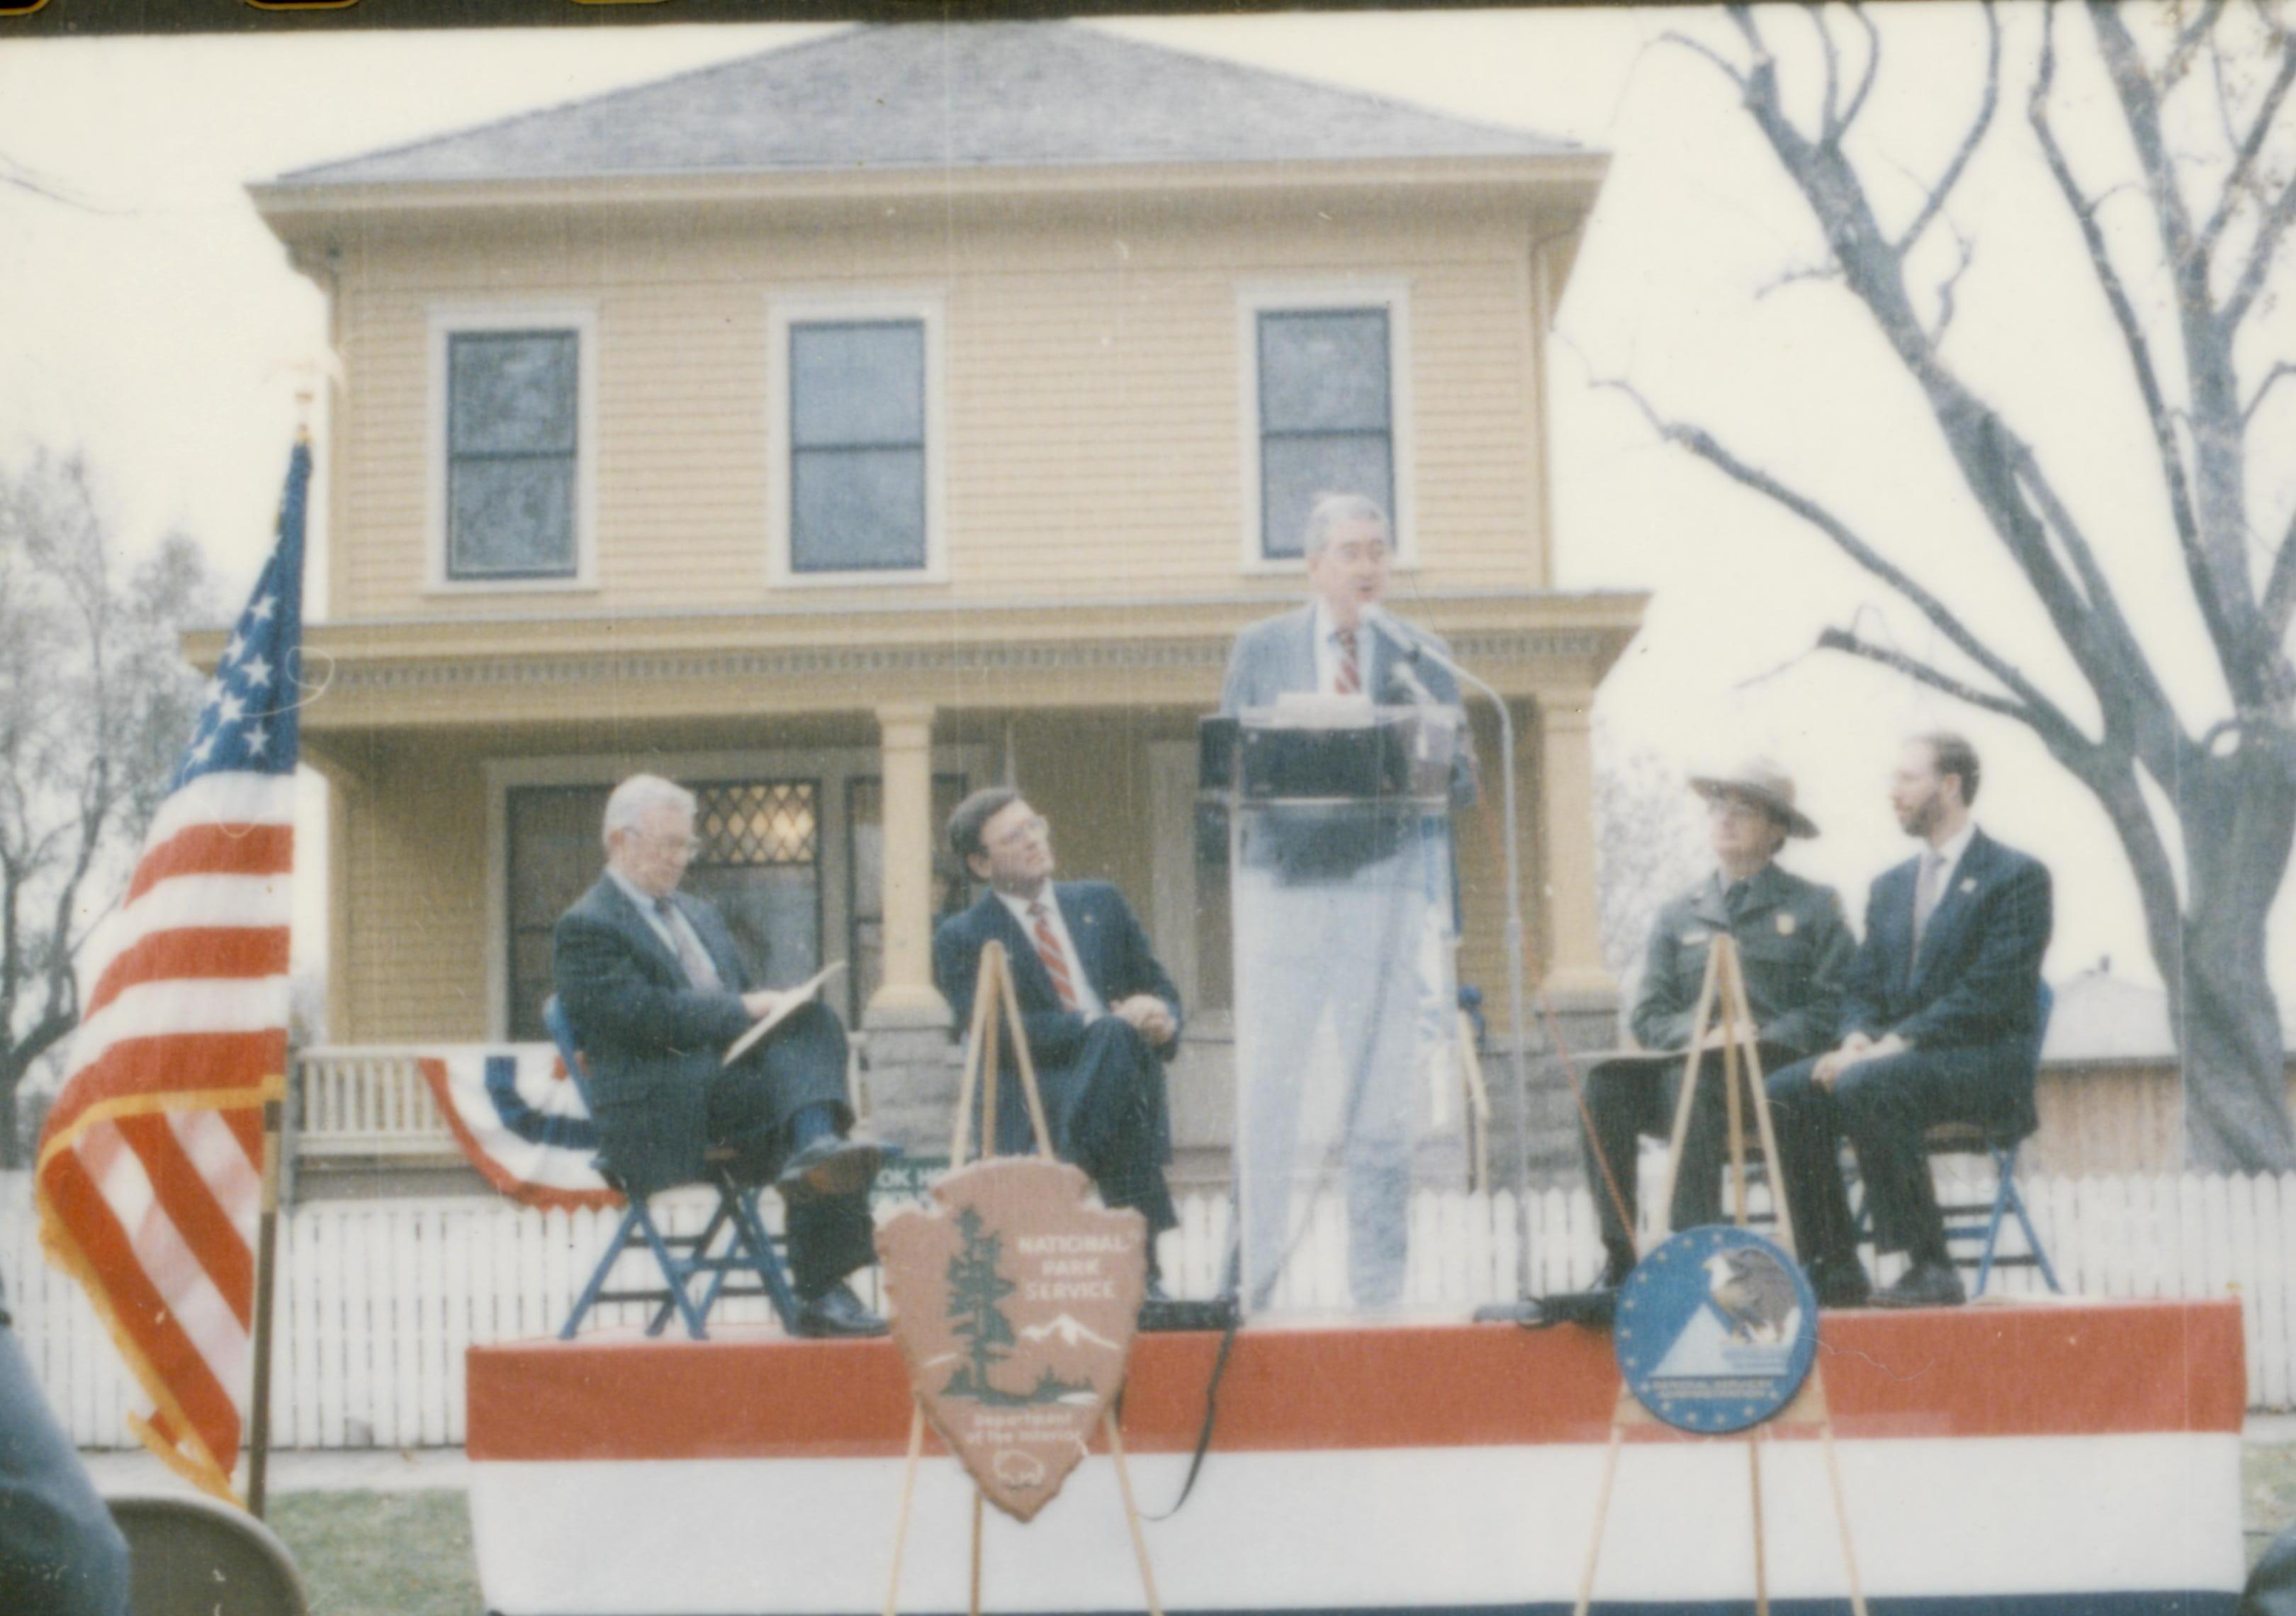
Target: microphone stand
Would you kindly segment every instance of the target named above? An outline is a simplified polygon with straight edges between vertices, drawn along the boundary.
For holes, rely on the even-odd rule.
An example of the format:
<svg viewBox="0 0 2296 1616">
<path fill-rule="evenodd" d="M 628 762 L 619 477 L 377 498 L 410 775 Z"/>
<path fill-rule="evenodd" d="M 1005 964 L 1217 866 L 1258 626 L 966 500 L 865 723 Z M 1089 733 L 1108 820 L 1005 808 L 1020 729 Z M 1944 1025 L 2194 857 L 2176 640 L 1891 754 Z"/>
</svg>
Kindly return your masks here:
<svg viewBox="0 0 2296 1616">
<path fill-rule="evenodd" d="M 1496 709 L 1501 728 L 1505 880 L 1506 890 L 1505 939 L 1508 974 L 1511 1050 L 1517 1104 L 1516 1172 L 1518 1239 L 1518 1293 L 1530 1308 L 1532 1262 L 1529 1210 L 1530 1087 L 1526 1046 L 1524 927 L 1521 898 L 1513 732 L 1508 706 L 1497 691 L 1422 638 L 1406 633 L 1382 608 L 1365 611 L 1365 619 L 1411 662 L 1426 657 L 1462 683 L 1486 695 Z"/>
</svg>

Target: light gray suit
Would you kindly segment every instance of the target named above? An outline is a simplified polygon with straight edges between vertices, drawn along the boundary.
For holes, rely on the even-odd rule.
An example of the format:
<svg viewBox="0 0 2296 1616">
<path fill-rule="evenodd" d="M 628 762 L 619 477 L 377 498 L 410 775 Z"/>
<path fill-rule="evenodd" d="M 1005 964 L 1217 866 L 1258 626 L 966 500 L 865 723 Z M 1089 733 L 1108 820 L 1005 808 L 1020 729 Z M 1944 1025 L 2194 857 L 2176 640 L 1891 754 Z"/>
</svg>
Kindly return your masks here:
<svg viewBox="0 0 2296 1616">
<path fill-rule="evenodd" d="M 1239 1147 L 1243 1283 L 1250 1306 L 1265 1307 L 1299 1237 L 1290 1206 L 1292 1187 L 1320 1189 L 1323 1160 L 1334 1146 L 1346 1163 L 1349 1289 L 1357 1306 L 1383 1307 L 1399 1300 L 1406 1274 L 1414 1071 L 1424 1011 L 1435 1012 L 1437 1038 L 1449 1030 L 1452 980 L 1447 951 L 1423 947 L 1454 901 L 1447 834 L 1440 818 L 1406 807 L 1382 818 L 1367 857 L 1334 861 L 1251 858 L 1249 843 L 1232 876 L 1235 885 L 1238 1070 L 1243 1084 Z M 1318 689 L 1314 603 L 1249 626 L 1234 643 L 1222 693 L 1224 713 L 1274 705 L 1282 694 Z M 1333 1105 L 1307 1105 L 1311 1114 L 1334 1112 L 1331 1142 L 1300 1142 L 1302 1060 L 1326 1015 L 1332 1021 L 1345 1086 Z M 1365 692 L 1376 702 L 1403 704 L 1411 697 L 1394 670 L 1406 656 L 1381 632 L 1365 628 L 1357 644 Z M 1431 656 L 1413 659 L 1417 679 L 1439 703 L 1457 706 L 1457 682 Z M 1472 749 L 1463 745 L 1452 775 L 1451 800 L 1464 805 L 1475 795 Z M 1325 815 L 1329 808 L 1259 809 L 1280 846 L 1285 813 Z M 1398 629 L 1448 657 L 1442 642 L 1414 629 Z M 1432 952 L 1442 954 L 1432 985 L 1422 972 Z"/>
</svg>

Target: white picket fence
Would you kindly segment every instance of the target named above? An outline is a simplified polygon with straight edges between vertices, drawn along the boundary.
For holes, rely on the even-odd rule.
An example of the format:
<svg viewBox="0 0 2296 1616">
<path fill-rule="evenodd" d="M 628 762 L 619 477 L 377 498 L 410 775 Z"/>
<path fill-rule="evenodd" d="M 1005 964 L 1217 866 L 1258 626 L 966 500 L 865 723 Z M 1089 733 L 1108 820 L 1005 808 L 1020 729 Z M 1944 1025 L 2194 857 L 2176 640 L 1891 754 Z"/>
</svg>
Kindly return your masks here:
<svg viewBox="0 0 2296 1616">
<path fill-rule="evenodd" d="M 612 1227 L 612 1213 L 543 1214 L 496 1200 L 307 1202 L 283 1218 L 273 1421 L 277 1448 L 410 1448 L 460 1444 L 463 1434 L 463 1353 L 472 1345 L 554 1334 Z M 2066 1291 L 2093 1297 L 2239 1297 L 2244 1308 L 2249 1406 L 2286 1410 L 2296 1397 L 2296 1174 L 2278 1178 L 2178 1177 L 2029 1180 L 2026 1196 Z M 37 1247 L 24 1175 L 0 1175 L 0 1267 L 20 1339 L 77 1442 L 88 1447 L 133 1446 L 124 1418 L 135 1398 L 119 1360 L 78 1287 L 45 1263 Z M 1457 1310 L 1516 1294 L 1519 1226 L 1513 1196 L 1422 1194 L 1414 1199 L 1409 1298 L 1414 1304 Z M 1592 1203 L 1584 1190 L 1536 1193 L 1529 1207 L 1533 1291 L 1583 1287 L 1599 1264 Z M 1182 1202 L 1183 1226 L 1166 1238 L 1165 1267 L 1177 1292 L 1203 1296 L 1217 1291 L 1226 1249 L 1226 1199 L 1202 1195 Z M 1309 1307 L 1345 1304 L 1344 1209 L 1323 1203 L 1278 1299 Z M 682 1194 L 657 1200 L 674 1226 L 691 1228 L 706 1207 Z M 2015 1296 L 2042 1290 L 2038 1274 L 2020 1267 L 1997 1276 L 1996 1288 Z M 762 1300 L 731 1300 L 721 1317 L 764 1317 Z M 644 1310 L 635 1303 L 601 1308 L 601 1322 L 627 1322 Z"/>
</svg>

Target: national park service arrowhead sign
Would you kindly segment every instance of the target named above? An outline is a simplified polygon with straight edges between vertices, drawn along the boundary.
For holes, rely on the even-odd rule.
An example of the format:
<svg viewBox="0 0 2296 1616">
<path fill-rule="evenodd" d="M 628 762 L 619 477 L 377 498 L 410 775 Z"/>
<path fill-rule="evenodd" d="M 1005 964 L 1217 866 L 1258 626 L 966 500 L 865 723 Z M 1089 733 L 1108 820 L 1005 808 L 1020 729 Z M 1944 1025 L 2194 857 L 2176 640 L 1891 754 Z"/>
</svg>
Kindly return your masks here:
<svg viewBox="0 0 2296 1616">
<path fill-rule="evenodd" d="M 948 1173 L 934 1187 L 935 1209 L 902 1212 L 876 1233 L 891 1310 L 890 1326 L 925 1414 L 992 1502 L 1025 1523 L 1055 1496 L 1123 1382 L 1145 1285 L 1146 1220 L 1136 1210 L 1105 1210 L 1085 1203 L 1089 1180 L 1080 1169 L 1045 1158 L 988 1159 Z"/>
</svg>

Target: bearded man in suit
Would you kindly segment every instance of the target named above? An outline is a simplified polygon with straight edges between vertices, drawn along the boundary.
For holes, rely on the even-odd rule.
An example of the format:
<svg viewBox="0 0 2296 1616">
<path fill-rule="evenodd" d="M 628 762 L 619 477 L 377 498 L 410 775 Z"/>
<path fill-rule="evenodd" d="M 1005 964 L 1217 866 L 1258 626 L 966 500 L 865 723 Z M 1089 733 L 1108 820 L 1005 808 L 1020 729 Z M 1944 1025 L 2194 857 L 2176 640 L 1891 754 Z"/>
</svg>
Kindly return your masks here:
<svg viewBox="0 0 2296 1616">
<path fill-rule="evenodd" d="M 2040 968 L 2052 930 L 2051 877 L 2040 862 L 1987 837 L 1970 817 L 1981 773 L 1976 751 L 1961 735 L 1938 731 L 1906 742 L 1890 792 L 1901 828 L 1926 844 L 1918 857 L 1883 874 L 1871 888 L 1864 940 L 1847 979 L 1841 1042 L 1829 1053 L 1775 1072 L 1768 1085 L 1794 1225 L 1819 1298 L 1864 1289 L 1835 1141 L 1845 1134 L 1857 1151 L 1881 1251 L 1905 1251 L 1910 1263 L 1901 1279 L 1871 1298 L 1880 1307 L 1954 1306 L 1965 1299 L 1948 1248 L 1923 1140 L 1935 1123 L 1961 1120 L 2020 1137 L 2037 1127 L 2032 1086 L 2041 1028 Z"/>
<path fill-rule="evenodd" d="M 991 939 L 1004 944 L 1054 1149 L 1091 1176 L 1105 1205 L 1139 1210 L 1149 1222 L 1150 1299 L 1162 1300 L 1153 1237 L 1178 1222 L 1162 1168 L 1170 1159 L 1170 1130 L 1163 1069 L 1179 1052 L 1180 997 L 1119 889 L 1104 882 L 1056 882 L 1049 824 L 1015 789 L 995 786 L 968 795 L 949 818 L 948 842 L 961 864 L 989 888 L 974 905 L 939 923 L 934 939 L 935 980 L 962 1026 L 972 1012 L 981 955 Z M 1035 1146 L 1015 1059 L 1004 1048 L 998 1092 L 996 1150 L 1017 1154 Z"/>
<path fill-rule="evenodd" d="M 603 1157 L 633 1195 L 700 1179 L 709 1146 L 731 1147 L 739 1177 L 773 1183 L 786 1205 L 792 1284 L 802 1304 L 797 1333 L 818 1337 L 882 1335 L 886 1325 L 851 1290 L 847 1276 L 873 1261 L 873 1228 L 865 1196 L 883 1158 L 881 1147 L 846 1137 L 855 1120 L 847 1096 L 847 1038 L 833 1013 L 817 1001 L 802 1006 L 730 1067 L 722 1062 L 726 1047 L 780 1005 L 781 994 L 752 987 L 727 925 L 711 904 L 677 890 L 695 848 L 693 796 L 670 781 L 643 774 L 623 781 L 610 796 L 603 820 L 607 866 L 600 880 L 555 924 L 553 979 L 587 1068 Z"/>
</svg>

